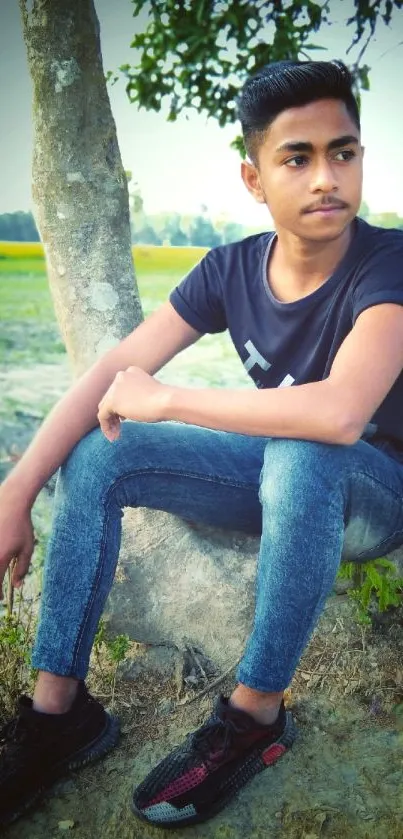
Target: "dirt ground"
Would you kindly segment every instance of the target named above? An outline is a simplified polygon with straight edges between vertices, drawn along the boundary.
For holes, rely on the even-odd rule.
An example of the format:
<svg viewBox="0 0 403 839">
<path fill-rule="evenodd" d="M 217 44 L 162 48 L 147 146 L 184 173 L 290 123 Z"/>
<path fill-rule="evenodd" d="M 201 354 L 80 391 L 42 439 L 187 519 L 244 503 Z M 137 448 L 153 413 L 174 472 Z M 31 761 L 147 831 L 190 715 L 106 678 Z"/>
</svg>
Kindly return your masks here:
<svg viewBox="0 0 403 839">
<path fill-rule="evenodd" d="M 228 693 L 233 685 L 229 676 L 212 693 L 199 696 L 179 690 L 172 679 L 163 683 L 158 674 L 139 676 L 134 683 L 117 679 L 116 708 L 122 722 L 122 736 L 119 746 L 102 761 L 75 772 L 55 786 L 35 809 L 4 832 L 4 839 L 55 839 L 67 832 L 76 839 L 125 839 L 182 835 L 215 839 L 265 839 L 403 839 L 403 720 L 400 712 L 403 699 L 401 672 L 403 657 L 403 612 L 398 609 L 371 631 L 360 629 L 352 618 L 351 604 L 346 596 L 335 596 L 330 599 L 287 695 L 287 703 L 293 710 L 300 733 L 291 751 L 276 764 L 251 781 L 233 802 L 222 813 L 203 825 L 171 831 L 152 828 L 137 820 L 130 810 L 131 792 L 156 762 L 181 741 L 185 733 L 204 721 L 218 692 Z M 94 692 L 103 690 L 93 674 L 90 684 Z"/>
</svg>

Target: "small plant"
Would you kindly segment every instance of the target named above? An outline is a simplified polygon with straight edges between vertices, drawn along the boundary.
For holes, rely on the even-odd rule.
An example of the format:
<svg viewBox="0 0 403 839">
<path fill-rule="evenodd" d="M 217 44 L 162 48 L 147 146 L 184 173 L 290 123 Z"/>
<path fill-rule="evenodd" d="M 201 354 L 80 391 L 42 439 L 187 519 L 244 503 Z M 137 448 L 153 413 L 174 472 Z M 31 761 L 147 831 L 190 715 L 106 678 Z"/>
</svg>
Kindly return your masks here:
<svg viewBox="0 0 403 839">
<path fill-rule="evenodd" d="M 106 656 L 106 660 L 112 667 L 112 673 L 107 677 L 111 687 L 111 708 L 113 709 L 114 703 L 117 673 L 119 665 L 125 658 L 130 646 L 130 638 L 126 635 L 121 634 L 109 639 L 106 634 L 106 627 L 104 619 L 101 618 L 99 623 L 97 632 L 94 640 L 93 651 L 98 665 L 102 675 L 105 676 L 103 660 L 103 652 Z"/>
<path fill-rule="evenodd" d="M 30 653 L 32 644 L 34 628 L 34 618 L 32 602 L 25 600 L 22 590 L 15 592 L 11 584 L 11 568 L 7 575 L 7 599 L 4 607 L 0 606 L 0 722 L 4 721 L 14 714 L 18 697 L 21 693 L 30 692 L 34 682 L 34 672 L 30 665 Z"/>
<path fill-rule="evenodd" d="M 398 576 L 395 564 L 387 558 L 380 558 L 362 563 L 354 562 L 342 563 L 338 573 L 338 579 L 352 580 L 353 588 L 349 590 L 348 595 L 357 603 L 357 620 L 364 625 L 371 625 L 370 607 L 374 602 L 379 612 L 383 612 L 392 606 L 397 607 L 403 603 L 403 577 Z"/>
</svg>

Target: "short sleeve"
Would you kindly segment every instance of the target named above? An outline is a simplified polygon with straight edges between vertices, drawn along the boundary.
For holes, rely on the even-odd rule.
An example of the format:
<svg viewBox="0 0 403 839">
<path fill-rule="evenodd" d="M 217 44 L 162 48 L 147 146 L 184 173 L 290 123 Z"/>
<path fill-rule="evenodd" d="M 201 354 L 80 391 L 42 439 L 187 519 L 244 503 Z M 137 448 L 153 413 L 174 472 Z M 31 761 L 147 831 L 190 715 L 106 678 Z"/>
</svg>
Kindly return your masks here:
<svg viewBox="0 0 403 839">
<path fill-rule="evenodd" d="M 196 265 L 174 290 L 170 294 L 170 302 L 178 313 L 188 324 L 201 333 L 216 333 L 225 331 L 227 327 L 221 282 L 218 270 L 213 258 L 214 250 L 207 253 L 200 263 Z"/>
<path fill-rule="evenodd" d="M 370 307 L 384 303 L 392 303 L 403 305 L 403 233 L 397 240 L 386 242 L 368 259 L 360 272 L 353 291 L 352 301 L 353 305 L 353 325 L 361 313 Z"/>
</svg>

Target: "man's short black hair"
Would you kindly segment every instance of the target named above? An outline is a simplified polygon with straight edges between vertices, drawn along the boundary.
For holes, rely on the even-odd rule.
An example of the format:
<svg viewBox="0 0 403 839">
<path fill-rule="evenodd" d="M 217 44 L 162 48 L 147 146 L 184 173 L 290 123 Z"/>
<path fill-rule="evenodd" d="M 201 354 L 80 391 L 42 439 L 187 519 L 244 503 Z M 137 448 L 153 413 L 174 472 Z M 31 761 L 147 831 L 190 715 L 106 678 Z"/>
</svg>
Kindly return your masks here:
<svg viewBox="0 0 403 839">
<path fill-rule="evenodd" d="M 347 67 L 340 61 L 306 61 L 300 62 L 288 60 L 268 64 L 247 80 L 243 87 L 238 103 L 238 116 L 241 122 L 245 148 L 250 159 L 257 165 L 258 150 L 265 138 L 267 128 L 280 113 L 286 109 L 305 105 L 320 99 L 337 99 L 343 101 L 356 126 L 360 129 L 360 120 L 357 102 L 352 91 L 353 79 Z"/>
</svg>

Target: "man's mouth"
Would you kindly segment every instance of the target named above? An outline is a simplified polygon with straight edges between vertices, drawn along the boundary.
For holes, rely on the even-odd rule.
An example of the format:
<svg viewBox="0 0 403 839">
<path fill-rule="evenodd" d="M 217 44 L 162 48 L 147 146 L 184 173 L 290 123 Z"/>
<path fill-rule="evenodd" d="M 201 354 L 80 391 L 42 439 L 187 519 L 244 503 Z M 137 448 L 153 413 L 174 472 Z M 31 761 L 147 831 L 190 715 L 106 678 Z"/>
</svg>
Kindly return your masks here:
<svg viewBox="0 0 403 839">
<path fill-rule="evenodd" d="M 330 213 L 348 208 L 348 204 L 344 202 L 340 201 L 332 201 L 330 202 L 322 203 L 313 205 L 304 209 L 302 214 L 321 213 Z"/>
</svg>

